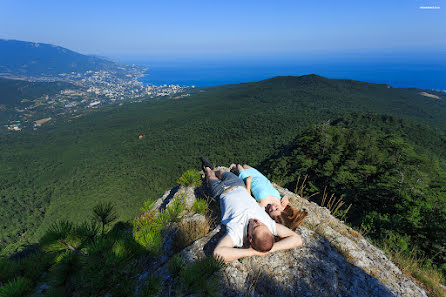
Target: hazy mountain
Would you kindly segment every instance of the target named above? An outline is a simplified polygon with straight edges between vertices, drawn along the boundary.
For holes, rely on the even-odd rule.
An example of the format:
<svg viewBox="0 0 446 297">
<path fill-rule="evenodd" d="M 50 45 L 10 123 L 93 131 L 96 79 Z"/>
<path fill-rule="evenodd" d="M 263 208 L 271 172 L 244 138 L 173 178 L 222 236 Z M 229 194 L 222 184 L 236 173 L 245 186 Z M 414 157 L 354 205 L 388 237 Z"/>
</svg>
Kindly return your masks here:
<svg viewBox="0 0 446 297">
<path fill-rule="evenodd" d="M 60 73 L 83 72 L 89 70 L 111 70 L 119 68 L 121 66 L 114 62 L 94 56 L 90 56 L 81 54 L 62 47 L 49 44 L 29 42 L 14 40 L 8 40 L 0 39 L 0 74 L 4 76 L 29 77 L 57 77 Z"/>
</svg>

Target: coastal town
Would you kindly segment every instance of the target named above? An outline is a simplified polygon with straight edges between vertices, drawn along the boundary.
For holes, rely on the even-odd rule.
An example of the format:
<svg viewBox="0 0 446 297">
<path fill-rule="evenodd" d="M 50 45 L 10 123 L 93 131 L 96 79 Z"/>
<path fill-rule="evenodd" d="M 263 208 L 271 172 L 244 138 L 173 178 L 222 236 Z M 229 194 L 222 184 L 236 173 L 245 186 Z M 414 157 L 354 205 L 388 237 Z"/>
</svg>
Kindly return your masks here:
<svg viewBox="0 0 446 297">
<path fill-rule="evenodd" d="M 189 95 L 187 91 L 194 87 L 187 87 L 176 85 L 145 85 L 138 80 L 146 69 L 135 65 L 125 65 L 125 67 L 115 70 L 86 71 L 82 73 L 71 72 L 59 74 L 59 78 L 43 79 L 46 81 L 62 81 L 70 83 L 72 87 L 61 90 L 57 93 L 52 95 L 45 94 L 36 99 L 30 100 L 23 98 L 21 107 L 15 107 L 13 111 L 16 116 L 11 120 L 4 124 L 4 128 L 12 132 L 21 130 L 30 127 L 36 130 L 43 125 L 57 118 L 70 115 L 75 116 L 80 113 L 89 109 L 96 109 L 106 105 L 118 102 L 122 104 L 138 101 L 146 100 L 158 97 L 163 97 L 175 99 L 183 98 Z M 42 81 L 35 78 L 31 78 L 35 81 Z"/>
</svg>

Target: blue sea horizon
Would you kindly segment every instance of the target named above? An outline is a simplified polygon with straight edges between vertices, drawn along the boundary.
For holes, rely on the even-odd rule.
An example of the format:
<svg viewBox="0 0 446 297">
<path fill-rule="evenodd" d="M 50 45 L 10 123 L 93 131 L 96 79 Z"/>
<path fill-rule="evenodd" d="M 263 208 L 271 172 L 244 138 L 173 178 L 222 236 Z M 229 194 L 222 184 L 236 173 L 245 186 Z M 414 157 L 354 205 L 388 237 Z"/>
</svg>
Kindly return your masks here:
<svg viewBox="0 0 446 297">
<path fill-rule="evenodd" d="M 148 69 L 140 81 L 148 85 L 173 85 L 204 87 L 258 81 L 277 76 L 298 76 L 310 74 L 315 74 L 329 78 L 344 79 L 349 79 L 374 83 L 387 84 L 393 87 L 406 88 L 432 89 L 446 91 L 446 60 L 442 61 L 419 59 L 399 59 L 394 60 L 389 58 L 380 60 L 375 58 L 362 60 L 324 59 L 309 61 L 284 61 L 259 59 L 243 60 L 238 59 L 230 60 L 205 60 L 193 59 L 153 61 L 142 60 L 129 62 L 147 67 Z"/>
</svg>

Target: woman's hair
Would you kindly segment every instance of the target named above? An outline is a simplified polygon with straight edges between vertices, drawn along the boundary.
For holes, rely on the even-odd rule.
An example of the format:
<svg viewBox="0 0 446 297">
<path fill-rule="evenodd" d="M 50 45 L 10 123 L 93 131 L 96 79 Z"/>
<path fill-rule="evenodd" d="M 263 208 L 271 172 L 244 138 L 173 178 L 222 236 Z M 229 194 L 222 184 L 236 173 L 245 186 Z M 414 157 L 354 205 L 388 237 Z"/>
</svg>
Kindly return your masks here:
<svg viewBox="0 0 446 297">
<path fill-rule="evenodd" d="M 276 223 L 279 223 L 291 229 L 291 230 L 295 230 L 297 227 L 303 223 L 308 214 L 308 213 L 305 209 L 303 210 L 298 210 L 294 208 L 289 205 L 287 205 L 280 215 L 277 216 L 273 218 Z"/>
</svg>

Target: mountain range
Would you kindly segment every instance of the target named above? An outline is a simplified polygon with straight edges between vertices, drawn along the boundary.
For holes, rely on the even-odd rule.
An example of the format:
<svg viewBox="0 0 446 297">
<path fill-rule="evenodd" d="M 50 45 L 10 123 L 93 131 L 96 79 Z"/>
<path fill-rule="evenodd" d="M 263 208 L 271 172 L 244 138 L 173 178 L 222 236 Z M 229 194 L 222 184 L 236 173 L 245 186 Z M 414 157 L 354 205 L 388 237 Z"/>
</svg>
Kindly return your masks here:
<svg viewBox="0 0 446 297">
<path fill-rule="evenodd" d="M 24 77 L 43 78 L 58 78 L 61 73 L 82 72 L 90 70 L 96 71 L 105 70 L 114 70 L 122 67 L 117 63 L 95 56 L 84 55 L 59 46 L 49 44 L 12 40 L 0 39 L 0 75 L 4 76 L 26 78 Z"/>
</svg>

